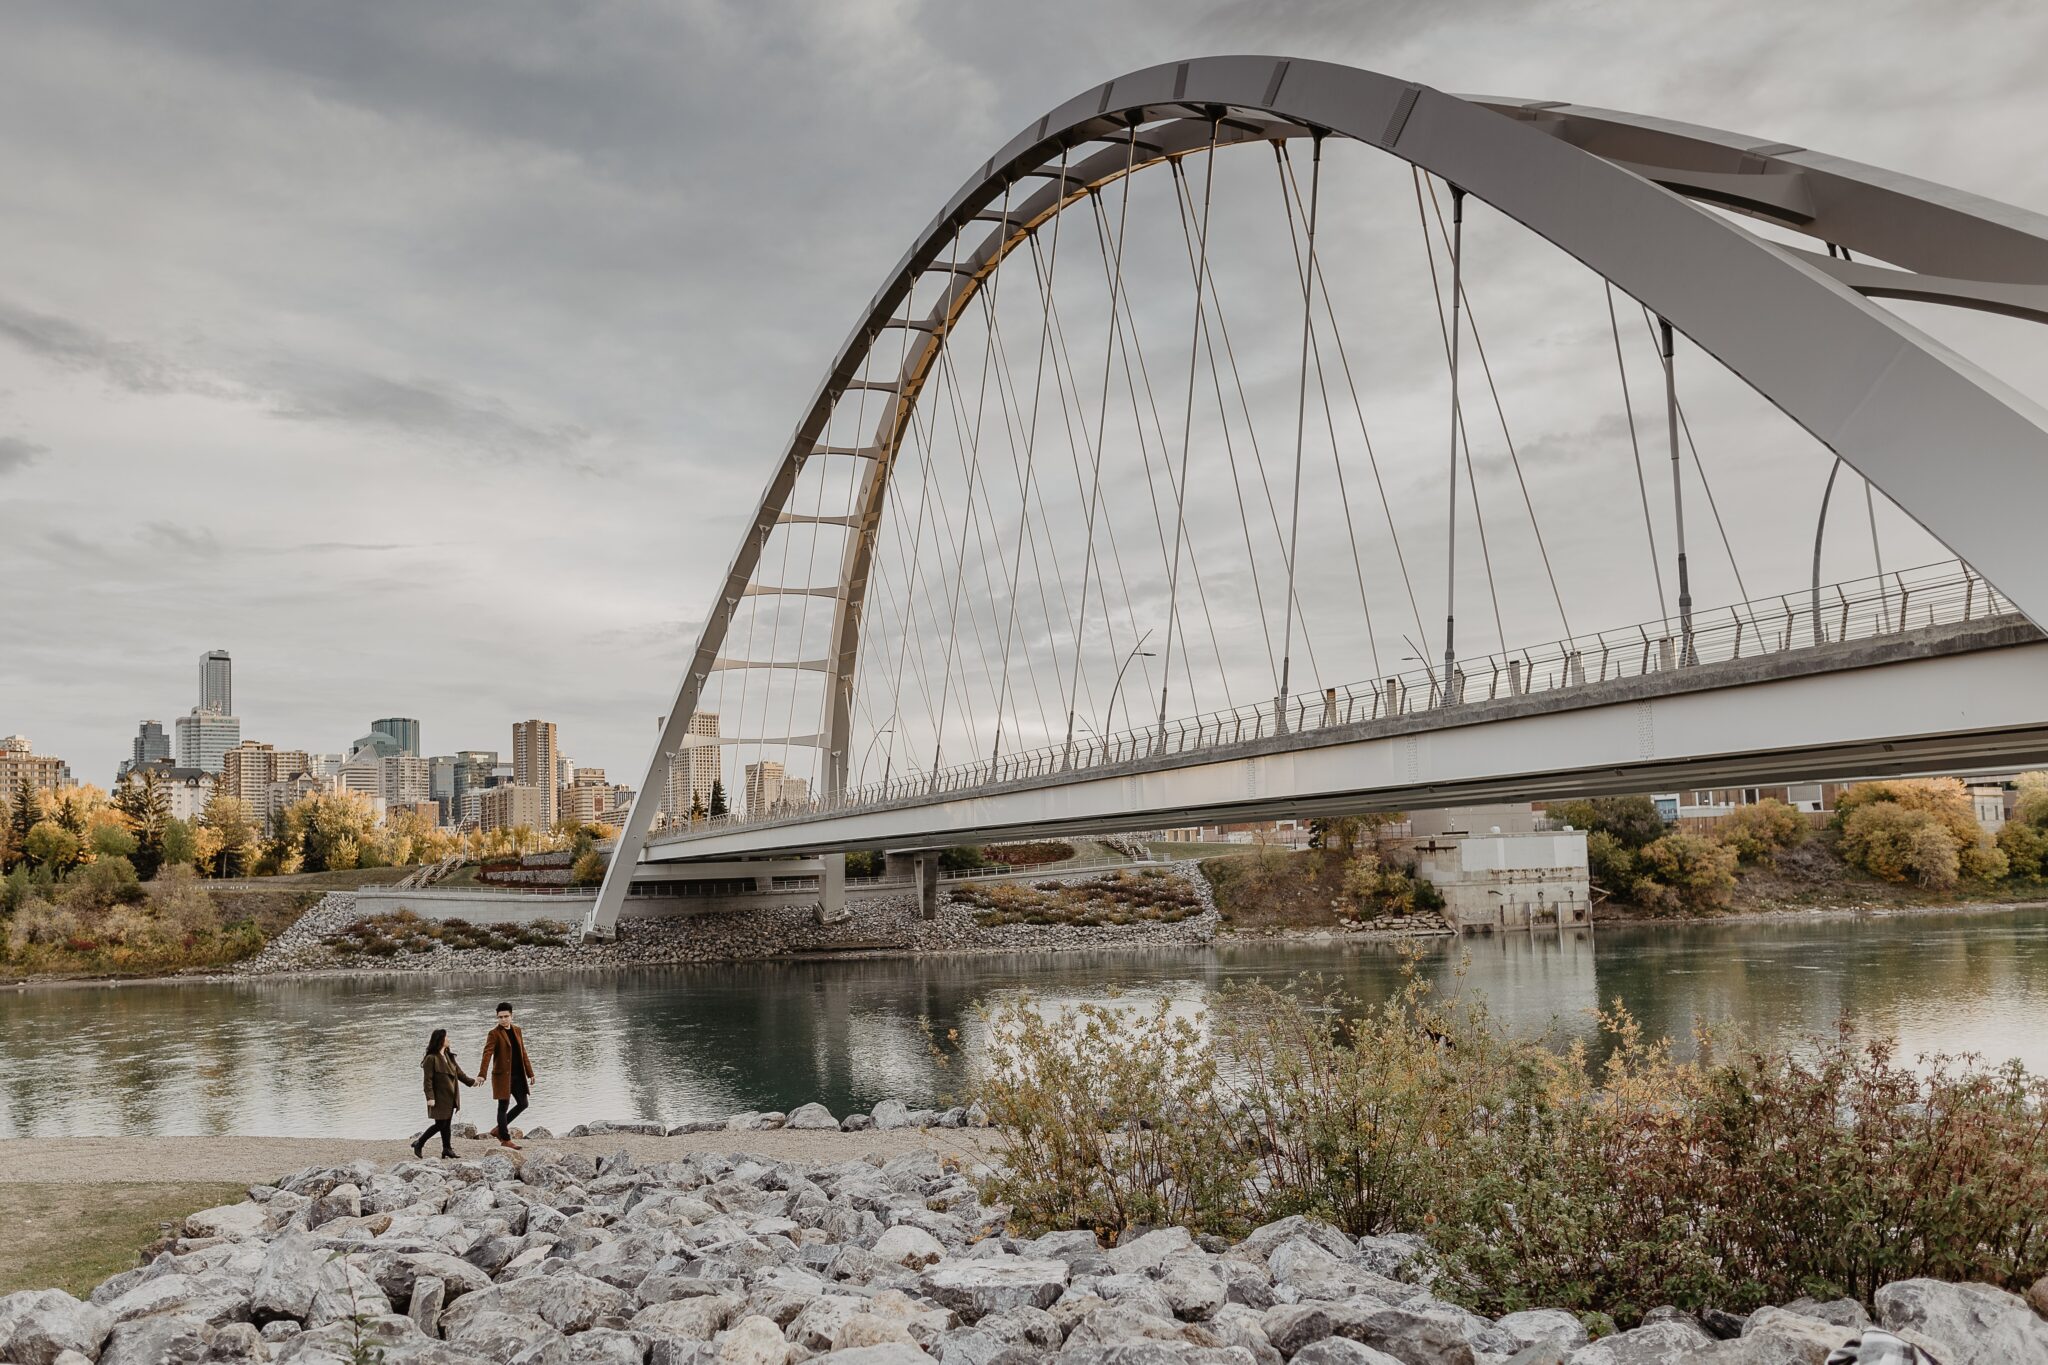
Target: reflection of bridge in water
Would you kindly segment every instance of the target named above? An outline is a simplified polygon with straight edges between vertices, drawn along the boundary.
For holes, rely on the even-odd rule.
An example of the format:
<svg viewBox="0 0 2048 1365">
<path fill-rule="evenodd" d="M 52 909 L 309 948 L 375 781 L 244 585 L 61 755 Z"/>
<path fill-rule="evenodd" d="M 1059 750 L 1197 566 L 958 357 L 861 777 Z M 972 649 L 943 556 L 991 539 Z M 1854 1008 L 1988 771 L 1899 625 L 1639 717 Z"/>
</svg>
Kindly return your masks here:
<svg viewBox="0 0 2048 1365">
<path fill-rule="evenodd" d="M 1459 98 L 1348 67 L 1266 58 L 1218 58 L 1137 71 L 1054 109 L 981 166 L 912 245 L 848 337 L 772 474 L 679 689 L 589 927 L 608 932 L 630 887 L 700 864 L 1237 819 L 1612 791 L 2008 766 L 2047 759 L 2047 583 L 2030 525 L 2048 498 L 2048 415 L 1895 311 L 1925 305 L 2048 321 L 2048 218 L 1766 139 L 1548 102 Z M 656 830 L 671 763 L 715 744 L 738 816 Z M 1863 482 L 1873 576 L 1823 587 L 1853 540 L 1825 534 L 1842 467 Z M 1499 296 L 1537 302 L 1532 325 L 1490 311 Z M 1816 504 L 1792 507 L 1790 470 L 1810 472 Z M 1514 411 L 1565 435 L 1516 439 Z M 1694 585 L 1708 583 L 1730 609 L 1695 610 Z M 1411 202 L 1416 216 L 1396 232 L 1384 208 Z M 1586 618 L 1655 623 L 1582 631 Z"/>
</svg>

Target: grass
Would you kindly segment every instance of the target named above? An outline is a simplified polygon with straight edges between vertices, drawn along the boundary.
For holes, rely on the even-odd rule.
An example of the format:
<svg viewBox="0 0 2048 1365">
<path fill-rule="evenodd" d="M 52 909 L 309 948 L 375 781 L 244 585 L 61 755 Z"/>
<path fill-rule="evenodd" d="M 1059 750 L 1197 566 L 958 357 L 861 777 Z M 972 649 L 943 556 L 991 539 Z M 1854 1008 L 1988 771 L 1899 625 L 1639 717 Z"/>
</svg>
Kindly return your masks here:
<svg viewBox="0 0 2048 1365">
<path fill-rule="evenodd" d="M 136 1265 L 138 1252 L 161 1236 L 163 1222 L 179 1220 L 191 1212 L 243 1199 L 247 1190 L 244 1184 L 190 1183 L 0 1183 L 0 1226 L 8 1234 L 0 1239 L 0 1296 L 26 1289 L 61 1288 L 82 1299 L 106 1277 Z"/>
<path fill-rule="evenodd" d="M 394 957 L 402 953 L 425 954 L 443 946 L 455 950 L 480 949 L 505 952 L 520 946 L 562 946 L 568 942 L 569 926 L 553 920 L 537 920 L 525 925 L 477 925 L 463 919 L 427 920 L 404 909 L 365 918 L 322 940 L 331 949 L 345 956 Z"/>
</svg>

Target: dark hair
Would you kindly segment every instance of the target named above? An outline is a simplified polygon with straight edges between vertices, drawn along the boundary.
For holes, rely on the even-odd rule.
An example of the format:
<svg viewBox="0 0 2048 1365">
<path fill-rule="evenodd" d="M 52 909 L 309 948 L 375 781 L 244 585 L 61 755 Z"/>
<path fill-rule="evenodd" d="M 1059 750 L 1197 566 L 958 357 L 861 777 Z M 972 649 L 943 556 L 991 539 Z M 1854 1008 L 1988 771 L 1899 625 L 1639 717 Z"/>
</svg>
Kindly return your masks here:
<svg viewBox="0 0 2048 1365">
<path fill-rule="evenodd" d="M 496 1012 L 513 1012 L 513 1006 L 508 1002 L 500 1001 L 496 1007 Z"/>
<path fill-rule="evenodd" d="M 445 1045 L 447 1030 L 443 1028 L 437 1028 L 432 1031 L 427 1044 L 425 1056 L 431 1057 L 439 1053 Z"/>
</svg>

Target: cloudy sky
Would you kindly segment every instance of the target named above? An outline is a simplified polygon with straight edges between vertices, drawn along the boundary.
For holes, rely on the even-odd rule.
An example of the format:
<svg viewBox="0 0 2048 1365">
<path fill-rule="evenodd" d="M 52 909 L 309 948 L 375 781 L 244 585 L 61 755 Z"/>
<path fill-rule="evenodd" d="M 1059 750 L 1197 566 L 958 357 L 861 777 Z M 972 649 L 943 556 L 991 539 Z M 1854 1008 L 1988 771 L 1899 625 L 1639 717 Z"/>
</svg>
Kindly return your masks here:
<svg viewBox="0 0 2048 1365">
<path fill-rule="evenodd" d="M 509 746 L 511 722 L 533 714 L 559 721 L 564 751 L 629 782 L 772 460 L 856 311 L 945 196 L 1000 142 L 1068 95 L 1136 66 L 1210 52 L 1265 51 L 1348 61 L 1457 90 L 1563 99 L 1736 128 L 2048 209 L 2048 8 L 2027 4 L 1850 3 L 1522 4 L 1285 0 L 1046 3 L 765 2 L 336 4 L 273 0 L 15 0 L 0 17 L 0 732 L 22 731 L 89 781 L 108 782 L 140 717 L 169 721 L 195 702 L 200 652 L 231 649 L 244 736 L 315 750 L 339 749 L 381 715 L 420 717 L 427 751 Z M 1964 332 L 2009 379 L 2038 380 L 2041 351 L 2006 331 Z M 1759 537 L 1809 537 L 1810 512 L 1761 508 Z"/>
</svg>

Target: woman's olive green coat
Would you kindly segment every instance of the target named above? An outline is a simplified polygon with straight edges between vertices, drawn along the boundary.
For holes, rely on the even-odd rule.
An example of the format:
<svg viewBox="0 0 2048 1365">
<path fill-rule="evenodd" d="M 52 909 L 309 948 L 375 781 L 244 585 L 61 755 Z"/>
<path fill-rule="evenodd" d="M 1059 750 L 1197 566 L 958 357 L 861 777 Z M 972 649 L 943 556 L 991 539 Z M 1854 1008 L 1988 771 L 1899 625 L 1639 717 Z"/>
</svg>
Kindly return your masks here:
<svg viewBox="0 0 2048 1365">
<path fill-rule="evenodd" d="M 452 1059 L 444 1054 L 433 1054 L 422 1060 L 423 1084 L 429 1118 L 436 1122 L 451 1118 L 460 1105 L 460 1085 L 475 1083 Z"/>
</svg>

